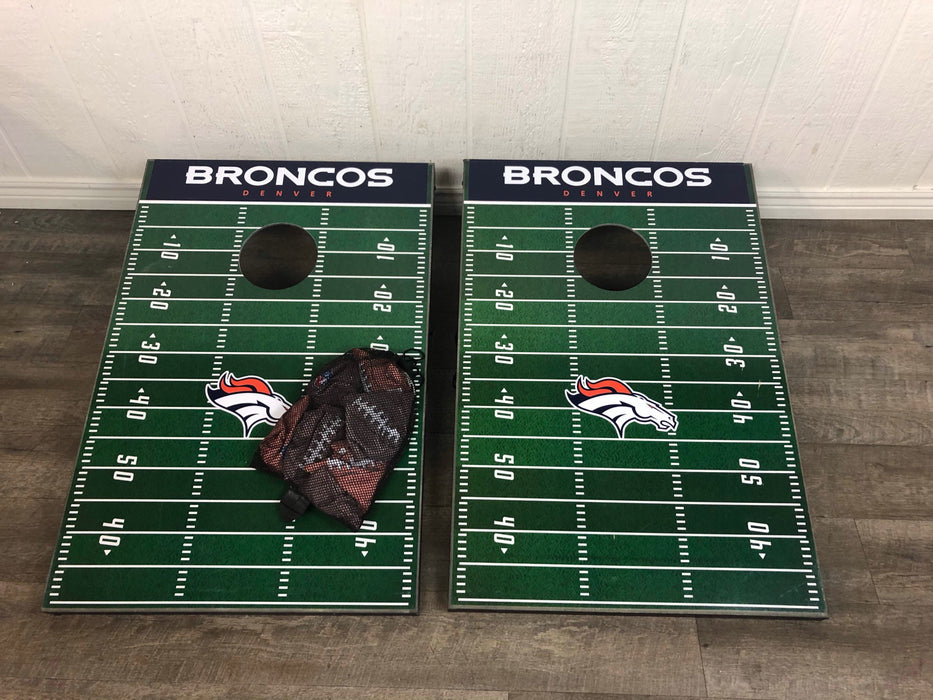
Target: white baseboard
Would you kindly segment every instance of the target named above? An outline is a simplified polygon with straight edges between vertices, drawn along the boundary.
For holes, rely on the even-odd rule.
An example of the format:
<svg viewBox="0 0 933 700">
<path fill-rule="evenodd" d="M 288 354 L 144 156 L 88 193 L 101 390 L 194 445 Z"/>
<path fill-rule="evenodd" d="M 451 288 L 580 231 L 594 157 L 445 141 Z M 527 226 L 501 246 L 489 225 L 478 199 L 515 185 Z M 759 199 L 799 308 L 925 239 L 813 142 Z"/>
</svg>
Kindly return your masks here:
<svg viewBox="0 0 933 700">
<path fill-rule="evenodd" d="M 0 179 L 0 207 L 4 208 L 110 210 L 134 210 L 139 196 L 140 181 L 94 181 L 35 179 Z"/>
<path fill-rule="evenodd" d="M 787 191 L 758 189 L 758 200 L 762 218 L 785 219 L 933 219 L 933 190 L 849 191 Z"/>
<path fill-rule="evenodd" d="M 933 190 L 849 191 L 791 191 L 759 189 L 758 194 L 762 218 L 793 219 L 933 219 Z M 139 181 L 109 181 L 87 182 L 71 180 L 36 179 L 0 179 L 0 208 L 60 209 L 104 209 L 131 210 L 135 208 L 139 190 Z M 458 215 L 462 205 L 462 188 L 437 188 L 435 195 L 435 208 L 439 214 Z"/>
</svg>

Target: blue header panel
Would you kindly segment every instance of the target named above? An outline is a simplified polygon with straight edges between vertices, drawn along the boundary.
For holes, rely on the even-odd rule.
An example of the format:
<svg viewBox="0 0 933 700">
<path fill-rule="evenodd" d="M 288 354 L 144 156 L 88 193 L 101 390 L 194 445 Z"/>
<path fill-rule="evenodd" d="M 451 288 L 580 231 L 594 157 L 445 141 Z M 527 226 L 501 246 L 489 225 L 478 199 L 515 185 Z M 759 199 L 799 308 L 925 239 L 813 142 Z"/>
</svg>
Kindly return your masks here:
<svg viewBox="0 0 933 700">
<path fill-rule="evenodd" d="M 755 195 L 749 166 L 738 163 L 636 162 L 575 161 L 467 160 L 465 164 L 465 201 L 561 202 L 685 204 L 719 203 L 734 204 L 755 204 Z"/>
<path fill-rule="evenodd" d="M 414 204 L 430 203 L 433 191 L 433 167 L 429 164 L 283 161 L 201 160 L 154 160 L 149 163 L 150 172 L 142 191 L 141 200 L 230 202 L 333 203 Z"/>
</svg>

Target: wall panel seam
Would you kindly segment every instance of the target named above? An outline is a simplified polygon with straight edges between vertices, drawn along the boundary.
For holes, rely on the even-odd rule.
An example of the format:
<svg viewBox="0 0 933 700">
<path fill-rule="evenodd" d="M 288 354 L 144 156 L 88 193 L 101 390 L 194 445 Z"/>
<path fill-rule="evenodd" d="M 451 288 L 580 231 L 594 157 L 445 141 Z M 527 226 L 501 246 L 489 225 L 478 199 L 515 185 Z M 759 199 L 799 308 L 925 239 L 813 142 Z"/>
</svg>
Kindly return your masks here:
<svg viewBox="0 0 933 700">
<path fill-rule="evenodd" d="M 575 0 L 571 21 L 570 36 L 564 86 L 564 90 L 558 151 L 562 159 L 566 154 L 566 139 L 567 117 L 568 97 L 570 92 L 572 71 L 573 62 L 576 43 L 576 37 L 577 23 L 580 0 Z"/>
<path fill-rule="evenodd" d="M 56 60 L 61 66 L 75 95 L 89 125 L 93 130 L 101 146 L 112 169 L 111 173 L 116 173 L 118 169 L 116 161 L 102 134 L 95 118 L 67 62 L 63 59 L 54 35 L 49 30 L 49 22 L 44 10 L 40 10 L 43 16 L 42 26 L 48 43 Z"/>
<path fill-rule="evenodd" d="M 8 149 L 25 177 L 30 177 L 30 173 L 18 150 L 8 135 L 2 124 L 0 124 L 0 138 Z"/>
<path fill-rule="evenodd" d="M 465 75 L 465 158 L 471 158 L 473 149 L 472 139 L 473 129 L 473 116 L 472 109 L 473 95 L 472 90 L 473 86 L 472 73 L 473 69 L 472 62 L 472 37 L 471 14 L 471 0 L 466 0 L 464 4 L 464 32 L 465 36 L 464 47 Z"/>
<path fill-rule="evenodd" d="M 922 171 L 921 172 L 918 179 L 913 186 L 913 191 L 922 191 L 933 190 L 933 187 L 924 187 L 921 183 L 925 173 L 929 172 L 933 166 L 933 155 L 931 155 Z"/>
<path fill-rule="evenodd" d="M 377 160 L 382 158 L 381 130 L 376 128 L 377 118 L 373 78 L 370 67 L 368 37 L 366 26 L 366 14 L 363 0 L 357 0 L 356 6 L 359 28 L 363 67 L 366 75 L 367 99 L 369 110 L 369 117 L 373 143 Z"/>
<path fill-rule="evenodd" d="M 754 125 L 746 145 L 743 156 L 743 162 L 749 162 L 749 154 L 759 135 L 764 116 L 772 98 L 777 77 L 783 68 L 789 45 L 798 25 L 802 6 L 806 0 L 798 0 L 794 13 L 788 26 L 764 96 L 757 113 Z"/>
<path fill-rule="evenodd" d="M 146 8 L 146 3 L 137 1 L 138 15 L 142 17 L 160 62 L 160 68 L 166 76 L 171 92 L 172 100 L 179 113 L 182 122 L 191 148 L 192 157 L 197 157 L 201 155 L 189 121 L 187 113 L 180 98 L 174 75 L 168 66 L 160 39 L 154 28 L 149 14 Z"/>
<path fill-rule="evenodd" d="M 869 107 L 872 103 L 885 76 L 900 41 L 905 31 L 907 24 L 906 20 L 915 2 L 911 0 L 906 6 L 899 22 L 898 29 L 888 47 L 885 56 L 878 69 L 874 78 L 870 89 L 863 100 L 858 113 L 850 128 L 843 145 L 827 178 L 824 189 L 829 190 L 836 177 L 863 122 Z"/>
<path fill-rule="evenodd" d="M 291 150 L 289 142 L 281 115 L 280 103 L 275 87 L 272 82 L 272 76 L 269 66 L 263 34 L 257 21 L 252 0 L 248 4 L 250 23 L 253 28 L 254 38 L 257 45 L 257 54 L 259 62 L 262 67 L 263 79 L 267 92 L 274 100 L 274 111 L 273 116 L 280 138 L 285 158 L 291 158 Z"/>
<path fill-rule="evenodd" d="M 667 82 L 665 88 L 664 96 L 658 118 L 655 135 L 650 154 L 650 160 L 655 160 L 667 116 L 672 88 L 676 82 L 678 64 L 683 53 L 684 31 L 690 0 L 685 0 L 679 26 Z"/>
</svg>

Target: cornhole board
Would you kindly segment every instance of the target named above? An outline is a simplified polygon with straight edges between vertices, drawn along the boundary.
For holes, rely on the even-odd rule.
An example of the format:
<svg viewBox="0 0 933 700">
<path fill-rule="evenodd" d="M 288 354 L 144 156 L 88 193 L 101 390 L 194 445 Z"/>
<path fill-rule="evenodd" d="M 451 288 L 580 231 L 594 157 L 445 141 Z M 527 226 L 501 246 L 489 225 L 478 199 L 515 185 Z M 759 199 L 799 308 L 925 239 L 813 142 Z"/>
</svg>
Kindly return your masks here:
<svg viewBox="0 0 933 700">
<path fill-rule="evenodd" d="M 417 596 L 424 388 L 419 389 L 417 418 L 409 448 L 378 495 L 359 533 L 315 511 L 288 525 L 277 514 L 285 483 L 249 467 L 254 450 L 275 421 L 277 400 L 285 405 L 297 399 L 316 369 L 356 345 L 401 351 L 425 349 L 433 173 L 430 164 L 154 160 L 148 163 L 90 410 L 44 599 L 45 611 L 147 611 L 416 612 Z M 315 244 L 264 252 L 281 262 L 317 249 L 308 277 L 285 289 L 258 286 L 243 276 L 240 253 L 252 236 L 272 223 L 287 223 Z M 222 386 L 246 392 L 254 406 L 223 409 Z"/>
<path fill-rule="evenodd" d="M 504 161 L 466 161 L 450 606 L 454 609 L 520 609 L 826 617 L 779 345 L 750 166 L 739 164 L 707 163 Z M 648 276 L 633 288 L 613 292 L 584 280 L 575 264 L 575 246 L 592 227 L 617 224 L 635 231 L 650 250 Z"/>
</svg>

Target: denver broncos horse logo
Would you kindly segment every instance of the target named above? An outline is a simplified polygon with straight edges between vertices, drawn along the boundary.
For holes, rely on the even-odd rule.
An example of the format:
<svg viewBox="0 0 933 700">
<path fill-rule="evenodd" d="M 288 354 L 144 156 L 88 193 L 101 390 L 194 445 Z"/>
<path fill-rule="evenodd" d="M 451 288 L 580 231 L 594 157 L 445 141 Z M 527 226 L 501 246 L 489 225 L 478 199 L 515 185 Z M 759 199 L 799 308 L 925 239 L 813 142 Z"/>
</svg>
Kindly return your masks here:
<svg viewBox="0 0 933 700">
<path fill-rule="evenodd" d="M 581 375 L 576 378 L 575 390 L 565 390 L 565 396 L 571 404 L 582 411 L 596 415 L 612 423 L 617 430 L 619 438 L 624 438 L 625 427 L 632 422 L 654 425 L 658 431 L 676 431 L 678 422 L 676 416 L 657 402 L 643 394 L 631 390 L 626 384 L 615 378 L 608 377 L 593 381 Z"/>
<path fill-rule="evenodd" d="M 290 406 L 289 402 L 281 395 L 274 392 L 270 384 L 260 377 L 254 376 L 237 377 L 225 370 L 214 385 L 206 384 L 205 391 L 208 401 L 214 406 L 233 414 L 241 421 L 244 431 L 244 437 L 248 437 L 254 427 L 263 422 L 274 425 Z"/>
</svg>

